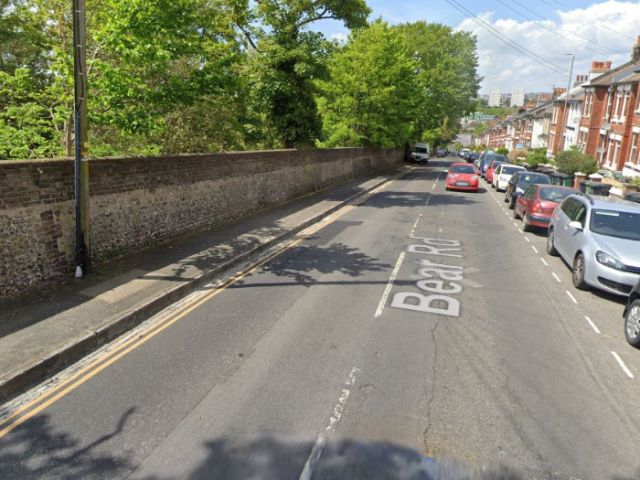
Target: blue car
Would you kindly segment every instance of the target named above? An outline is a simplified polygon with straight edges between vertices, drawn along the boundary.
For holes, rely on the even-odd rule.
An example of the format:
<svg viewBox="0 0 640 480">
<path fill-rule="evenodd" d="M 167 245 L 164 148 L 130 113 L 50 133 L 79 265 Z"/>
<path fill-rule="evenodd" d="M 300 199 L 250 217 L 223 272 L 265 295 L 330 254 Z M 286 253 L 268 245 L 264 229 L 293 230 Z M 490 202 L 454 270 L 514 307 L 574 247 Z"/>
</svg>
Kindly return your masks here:
<svg viewBox="0 0 640 480">
<path fill-rule="evenodd" d="M 479 165 L 481 176 L 485 178 L 486 170 L 493 160 L 498 161 L 508 163 L 508 160 L 506 156 L 497 154 L 486 153 L 481 156 Z"/>
</svg>

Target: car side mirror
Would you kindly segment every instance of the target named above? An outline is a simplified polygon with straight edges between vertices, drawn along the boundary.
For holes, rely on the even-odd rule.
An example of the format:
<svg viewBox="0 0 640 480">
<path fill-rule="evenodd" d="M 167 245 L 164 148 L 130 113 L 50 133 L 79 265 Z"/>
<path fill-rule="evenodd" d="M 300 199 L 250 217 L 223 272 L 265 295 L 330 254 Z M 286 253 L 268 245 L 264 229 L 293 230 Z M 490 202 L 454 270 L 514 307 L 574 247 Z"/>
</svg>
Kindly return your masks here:
<svg viewBox="0 0 640 480">
<path fill-rule="evenodd" d="M 583 227 L 581 223 L 577 221 L 572 221 L 567 225 L 571 228 L 578 231 L 583 231 Z"/>
</svg>

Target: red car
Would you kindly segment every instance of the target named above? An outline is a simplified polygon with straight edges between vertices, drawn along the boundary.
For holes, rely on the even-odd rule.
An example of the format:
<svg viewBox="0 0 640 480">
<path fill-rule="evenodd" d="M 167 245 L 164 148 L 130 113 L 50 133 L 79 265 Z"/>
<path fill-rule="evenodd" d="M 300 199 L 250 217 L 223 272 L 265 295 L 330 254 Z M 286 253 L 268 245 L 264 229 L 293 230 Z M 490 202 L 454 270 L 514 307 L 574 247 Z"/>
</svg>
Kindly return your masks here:
<svg viewBox="0 0 640 480">
<path fill-rule="evenodd" d="M 456 190 L 471 191 L 478 192 L 479 180 L 478 174 L 473 165 L 465 163 L 452 163 L 446 177 L 446 190 Z"/>
<path fill-rule="evenodd" d="M 493 177 L 495 171 L 499 165 L 505 163 L 505 162 L 495 160 L 494 159 L 486 170 L 485 175 L 486 180 L 490 183 L 492 183 Z"/>
<path fill-rule="evenodd" d="M 538 227 L 548 229 L 551 217 L 556 207 L 568 196 L 580 192 L 573 188 L 543 184 L 536 185 L 531 185 L 523 194 L 519 196 L 514 208 L 514 218 L 523 218 L 523 231 L 530 231 L 532 227 Z"/>
</svg>

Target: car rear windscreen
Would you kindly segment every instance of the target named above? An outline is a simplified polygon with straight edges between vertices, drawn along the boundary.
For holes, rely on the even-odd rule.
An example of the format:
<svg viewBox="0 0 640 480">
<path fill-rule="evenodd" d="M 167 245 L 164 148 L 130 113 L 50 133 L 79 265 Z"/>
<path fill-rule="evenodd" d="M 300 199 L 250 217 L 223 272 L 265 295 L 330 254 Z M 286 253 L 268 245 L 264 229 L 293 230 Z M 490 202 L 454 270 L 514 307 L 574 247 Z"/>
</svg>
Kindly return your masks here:
<svg viewBox="0 0 640 480">
<path fill-rule="evenodd" d="M 413 149 L 414 153 L 420 153 L 425 154 L 427 153 L 427 149 L 422 147 L 416 147 Z"/>
<path fill-rule="evenodd" d="M 520 174 L 518 179 L 518 183 L 539 184 L 550 184 L 550 178 L 546 175 L 537 174 L 533 174 L 527 173 L 529 174 Z"/>
<path fill-rule="evenodd" d="M 474 168 L 472 166 L 468 165 L 455 165 L 450 168 L 450 173 L 461 173 L 472 174 L 476 173 Z"/>
<path fill-rule="evenodd" d="M 513 166 L 509 166 L 507 167 L 503 167 L 501 173 L 502 174 L 507 175 L 511 175 L 518 171 L 520 171 L 523 169 Z"/>
<path fill-rule="evenodd" d="M 488 154 L 484 156 L 484 161 L 485 163 L 489 163 L 492 161 L 499 161 L 504 163 L 508 163 L 507 158 L 503 155 L 492 154 Z"/>
<path fill-rule="evenodd" d="M 542 200 L 555 202 L 559 203 L 563 201 L 567 197 L 572 194 L 577 193 L 573 190 L 570 190 L 562 188 L 545 187 L 540 189 L 539 195 Z"/>
</svg>

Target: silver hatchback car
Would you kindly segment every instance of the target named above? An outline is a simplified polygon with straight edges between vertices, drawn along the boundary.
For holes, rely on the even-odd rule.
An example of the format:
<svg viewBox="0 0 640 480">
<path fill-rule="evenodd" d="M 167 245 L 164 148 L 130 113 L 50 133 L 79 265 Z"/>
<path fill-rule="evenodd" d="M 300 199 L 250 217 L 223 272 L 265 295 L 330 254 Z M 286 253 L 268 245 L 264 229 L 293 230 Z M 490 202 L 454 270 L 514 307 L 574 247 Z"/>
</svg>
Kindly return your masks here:
<svg viewBox="0 0 640 480">
<path fill-rule="evenodd" d="M 578 194 L 569 196 L 555 210 L 551 218 L 547 243 L 547 252 L 551 255 L 559 255 L 573 268 L 573 283 L 576 288 L 585 290 L 593 287 L 613 294 L 628 296 L 640 277 L 640 205 L 613 199 Z"/>
</svg>

